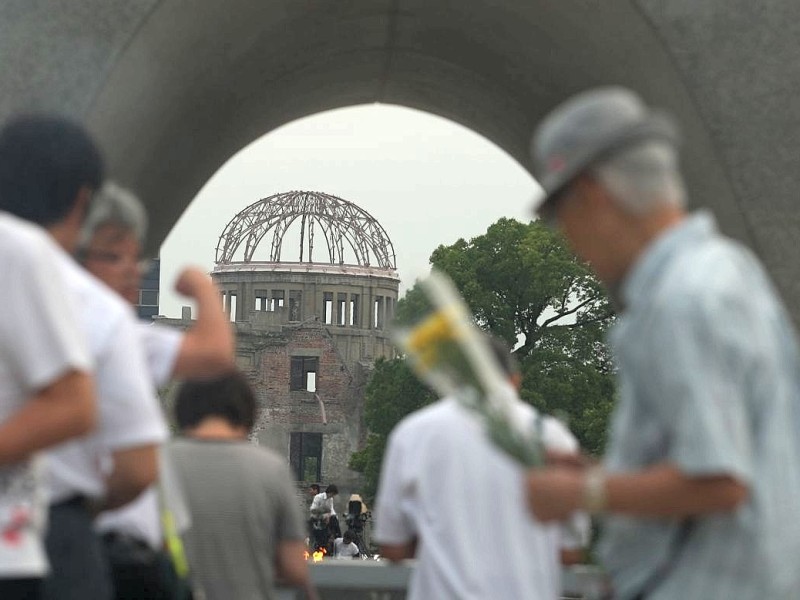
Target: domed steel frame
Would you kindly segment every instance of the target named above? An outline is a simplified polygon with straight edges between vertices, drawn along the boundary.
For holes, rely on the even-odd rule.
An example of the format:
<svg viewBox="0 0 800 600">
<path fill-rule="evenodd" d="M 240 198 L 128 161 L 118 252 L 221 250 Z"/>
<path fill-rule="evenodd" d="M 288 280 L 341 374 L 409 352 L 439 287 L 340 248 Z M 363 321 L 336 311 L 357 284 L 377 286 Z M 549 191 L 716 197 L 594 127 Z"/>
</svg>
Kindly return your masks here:
<svg viewBox="0 0 800 600">
<path fill-rule="evenodd" d="M 300 218 L 299 262 L 313 263 L 315 232 L 318 226 L 325 239 L 329 265 L 345 264 L 345 245 L 350 246 L 359 266 L 372 267 L 396 270 L 394 247 L 386 232 L 379 222 L 368 213 L 354 204 L 338 197 L 323 193 L 308 191 L 292 191 L 273 195 L 255 202 L 238 213 L 226 226 L 218 241 L 215 262 L 220 265 L 236 262 L 253 262 L 253 254 L 266 235 L 272 234 L 270 262 L 282 262 L 283 237 L 294 222 Z M 233 257 L 242 244 L 245 244 L 243 261 L 234 261 Z"/>
</svg>

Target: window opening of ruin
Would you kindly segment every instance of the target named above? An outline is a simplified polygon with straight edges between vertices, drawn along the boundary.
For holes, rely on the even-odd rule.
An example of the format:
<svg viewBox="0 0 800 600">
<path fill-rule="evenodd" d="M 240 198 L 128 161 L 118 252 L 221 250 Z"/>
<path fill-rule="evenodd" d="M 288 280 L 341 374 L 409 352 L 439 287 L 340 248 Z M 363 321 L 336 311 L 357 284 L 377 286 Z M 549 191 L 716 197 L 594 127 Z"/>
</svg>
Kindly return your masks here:
<svg viewBox="0 0 800 600">
<path fill-rule="evenodd" d="M 233 292 L 228 292 L 228 300 L 226 308 L 229 318 L 231 322 L 236 322 L 237 300 L 237 294 Z"/>
<path fill-rule="evenodd" d="M 337 293 L 337 325 L 342 326 L 347 325 L 347 293 Z"/>
<path fill-rule="evenodd" d="M 298 322 L 302 320 L 302 291 L 298 290 L 289 290 L 289 321 Z M 283 306 L 282 301 L 280 306 Z"/>
<path fill-rule="evenodd" d="M 255 303 L 254 310 L 259 311 L 267 311 L 268 303 L 268 297 L 269 295 L 267 290 L 255 290 L 254 293 L 255 299 Z"/>
<path fill-rule="evenodd" d="M 298 481 L 311 482 L 321 482 L 322 444 L 322 433 L 292 432 L 290 436 L 290 463 L 294 476 Z"/>
<path fill-rule="evenodd" d="M 309 375 L 311 375 L 311 382 L 314 386 L 314 392 L 316 389 L 318 378 L 318 367 L 319 361 L 318 357 L 296 356 L 292 356 L 290 367 L 290 391 L 309 391 Z"/>
<path fill-rule="evenodd" d="M 311 371 L 306 374 L 306 391 L 312 393 L 316 393 L 316 372 Z"/>
<path fill-rule="evenodd" d="M 380 296 L 376 296 L 374 301 L 373 322 L 373 327 L 377 329 L 382 329 L 384 326 L 384 297 Z"/>
<path fill-rule="evenodd" d="M 324 324 L 332 324 L 333 300 L 333 292 L 323 292 L 323 320 L 322 318 Z"/>
<path fill-rule="evenodd" d="M 271 297 L 269 300 L 267 310 L 271 312 L 275 312 L 276 311 L 284 306 L 284 290 L 272 290 Z"/>
<path fill-rule="evenodd" d="M 350 298 L 349 311 L 349 326 L 359 327 L 359 295 L 355 294 L 351 294 Z"/>
<path fill-rule="evenodd" d="M 385 297 L 385 323 L 391 323 L 394 317 L 394 306 L 395 302 L 393 298 L 389 297 Z"/>
</svg>

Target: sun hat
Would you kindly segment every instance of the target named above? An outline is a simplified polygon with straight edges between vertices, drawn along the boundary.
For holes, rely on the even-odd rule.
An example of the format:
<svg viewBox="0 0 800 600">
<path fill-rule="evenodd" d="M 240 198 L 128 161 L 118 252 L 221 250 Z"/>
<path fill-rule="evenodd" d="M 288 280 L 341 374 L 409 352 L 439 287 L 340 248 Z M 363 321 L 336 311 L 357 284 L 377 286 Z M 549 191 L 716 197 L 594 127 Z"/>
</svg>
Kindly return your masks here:
<svg viewBox="0 0 800 600">
<path fill-rule="evenodd" d="M 653 139 L 661 139 L 674 145 L 679 144 L 679 133 L 673 121 L 665 114 L 649 109 L 637 94 L 623 87 L 604 87 L 583 92 L 569 99 L 549 113 L 536 130 L 531 143 L 534 174 L 544 191 L 544 196 L 535 211 L 540 214 L 551 206 L 552 202 L 577 176 L 601 160 L 637 142 Z"/>
</svg>

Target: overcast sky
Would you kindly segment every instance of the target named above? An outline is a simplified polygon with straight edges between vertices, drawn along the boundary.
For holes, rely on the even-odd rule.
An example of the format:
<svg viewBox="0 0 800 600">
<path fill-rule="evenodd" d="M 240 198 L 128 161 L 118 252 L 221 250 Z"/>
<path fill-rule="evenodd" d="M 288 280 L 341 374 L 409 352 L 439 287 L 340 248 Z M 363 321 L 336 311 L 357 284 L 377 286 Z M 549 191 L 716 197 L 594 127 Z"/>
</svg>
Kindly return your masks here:
<svg viewBox="0 0 800 600">
<path fill-rule="evenodd" d="M 226 224 L 242 209 L 264 197 L 292 190 L 320 191 L 343 198 L 366 210 L 382 224 L 394 244 L 402 291 L 429 271 L 428 258 L 435 247 L 480 234 L 492 223 L 503 216 L 528 221 L 532 199 L 539 195 L 539 188 L 527 172 L 506 153 L 482 137 L 453 122 L 415 110 L 387 105 L 366 105 L 325 112 L 287 124 L 250 144 L 225 163 L 201 190 L 171 232 L 161 248 L 161 314 L 179 317 L 181 305 L 189 304 L 171 290 L 179 270 L 190 263 L 212 271 L 217 241 Z M 295 248 L 283 257 L 297 261 Z"/>
</svg>

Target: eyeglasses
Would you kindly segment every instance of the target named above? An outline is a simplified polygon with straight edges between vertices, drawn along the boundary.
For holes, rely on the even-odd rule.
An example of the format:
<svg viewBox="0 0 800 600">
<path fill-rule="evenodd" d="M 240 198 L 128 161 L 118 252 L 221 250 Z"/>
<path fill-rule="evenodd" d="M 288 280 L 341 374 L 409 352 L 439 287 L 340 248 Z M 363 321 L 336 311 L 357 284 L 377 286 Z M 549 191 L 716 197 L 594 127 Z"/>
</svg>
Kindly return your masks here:
<svg viewBox="0 0 800 600">
<path fill-rule="evenodd" d="M 80 254 L 81 261 L 92 260 L 106 263 L 112 265 L 117 266 L 129 260 L 125 255 L 111 252 L 86 250 Z M 153 259 L 140 259 L 134 262 L 136 267 L 141 273 L 148 273 L 153 263 Z"/>
</svg>

